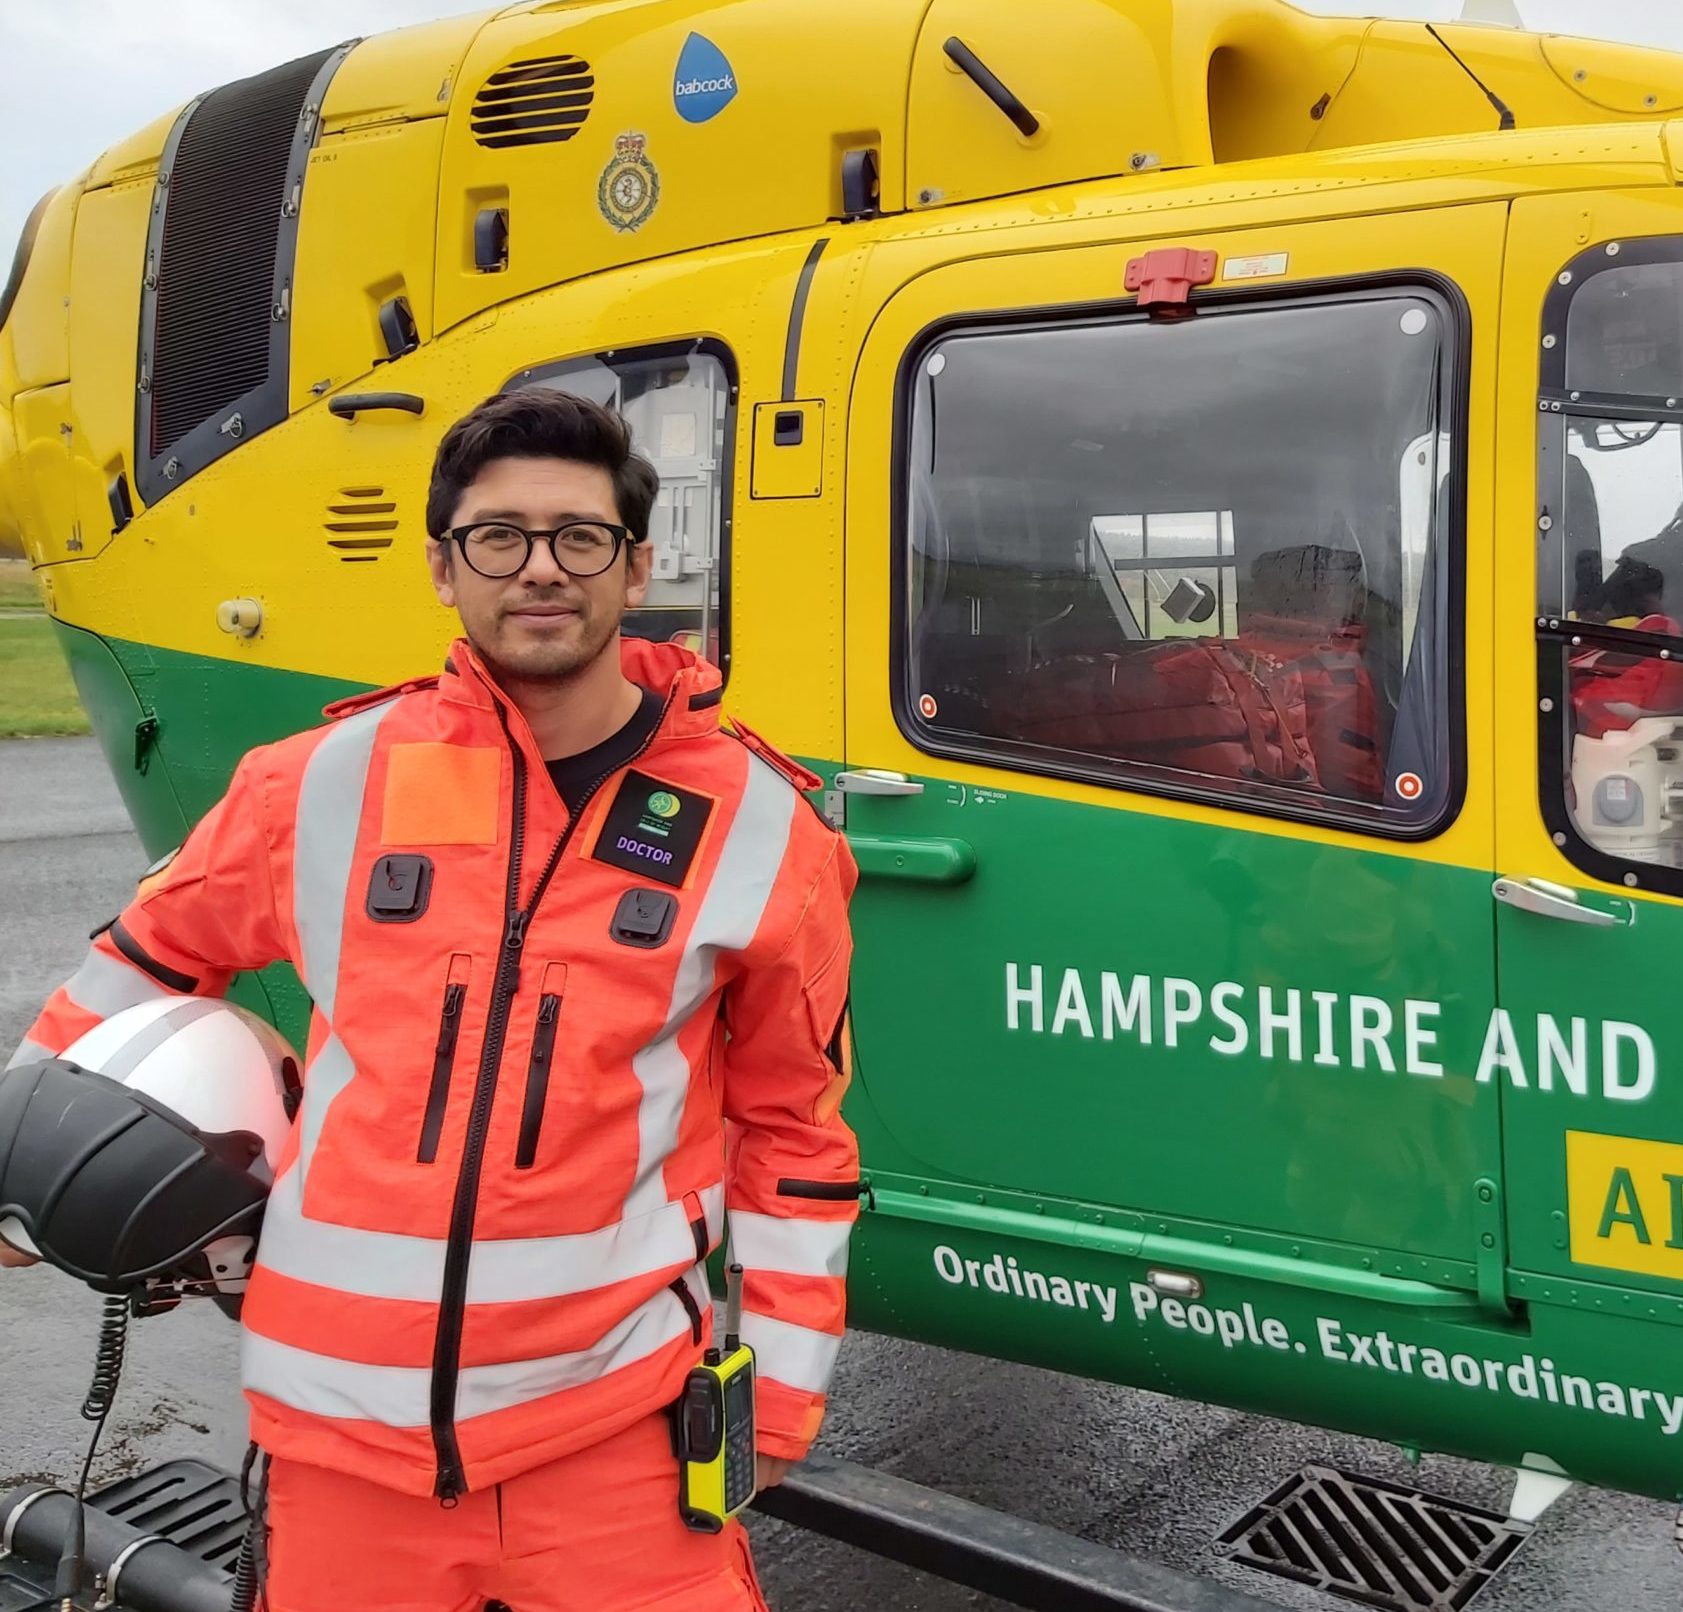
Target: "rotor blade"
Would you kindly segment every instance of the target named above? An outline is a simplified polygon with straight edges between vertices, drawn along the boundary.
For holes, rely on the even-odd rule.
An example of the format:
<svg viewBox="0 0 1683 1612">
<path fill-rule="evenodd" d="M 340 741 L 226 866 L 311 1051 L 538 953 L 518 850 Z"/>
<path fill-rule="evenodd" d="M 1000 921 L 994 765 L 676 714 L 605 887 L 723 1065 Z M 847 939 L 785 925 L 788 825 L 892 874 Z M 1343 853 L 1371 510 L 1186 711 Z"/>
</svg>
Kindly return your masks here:
<svg viewBox="0 0 1683 1612">
<path fill-rule="evenodd" d="M 1524 25 L 1518 9 L 1517 0 L 1465 0 L 1460 20 L 1521 29 Z"/>
</svg>

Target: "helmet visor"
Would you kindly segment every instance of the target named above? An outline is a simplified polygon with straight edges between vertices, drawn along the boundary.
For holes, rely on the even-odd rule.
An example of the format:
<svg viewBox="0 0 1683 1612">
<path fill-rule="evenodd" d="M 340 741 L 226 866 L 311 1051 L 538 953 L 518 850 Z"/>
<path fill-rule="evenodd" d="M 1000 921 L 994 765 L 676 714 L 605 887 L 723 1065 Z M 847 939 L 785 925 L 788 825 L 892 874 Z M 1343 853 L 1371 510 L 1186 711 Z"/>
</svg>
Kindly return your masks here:
<svg viewBox="0 0 1683 1612">
<path fill-rule="evenodd" d="M 250 1171 L 263 1143 L 247 1132 L 208 1136 L 159 1103 L 127 1087 L 62 1060 L 46 1060 L 0 1073 L 0 1218 L 15 1217 L 45 1259 L 103 1293 L 125 1293 L 151 1278 L 174 1273 L 215 1238 L 257 1235 L 267 1189 Z"/>
</svg>

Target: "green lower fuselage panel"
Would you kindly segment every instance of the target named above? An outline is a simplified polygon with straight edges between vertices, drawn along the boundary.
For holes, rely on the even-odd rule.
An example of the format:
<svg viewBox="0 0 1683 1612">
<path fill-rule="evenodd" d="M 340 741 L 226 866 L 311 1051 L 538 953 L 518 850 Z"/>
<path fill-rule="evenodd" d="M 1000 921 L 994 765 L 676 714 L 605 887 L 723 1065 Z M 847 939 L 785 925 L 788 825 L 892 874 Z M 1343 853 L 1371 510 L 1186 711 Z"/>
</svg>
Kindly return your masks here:
<svg viewBox="0 0 1683 1612">
<path fill-rule="evenodd" d="M 1587 1095 L 1518 1091 L 1508 1070 L 1489 1078 L 1488 1025 L 1497 990 L 1489 873 L 1019 794 L 981 806 L 935 782 L 915 816 L 868 801 L 848 803 L 865 873 L 854 907 L 856 1080 L 846 1102 L 874 1189 L 853 1244 L 850 1319 L 872 1329 L 1481 1459 L 1558 1468 L 1587 1480 L 1675 1499 L 1683 1437 L 1683 1280 L 1644 1283 L 1568 1265 L 1559 1137 L 1574 1126 L 1617 1133 L 1623 1111 Z M 149 857 L 164 854 L 218 797 L 241 753 L 319 721 L 322 707 L 364 685 L 159 650 L 59 624 L 59 635 L 99 741 Z M 234 993 L 303 1044 L 309 1003 L 288 967 L 240 980 Z"/>
</svg>

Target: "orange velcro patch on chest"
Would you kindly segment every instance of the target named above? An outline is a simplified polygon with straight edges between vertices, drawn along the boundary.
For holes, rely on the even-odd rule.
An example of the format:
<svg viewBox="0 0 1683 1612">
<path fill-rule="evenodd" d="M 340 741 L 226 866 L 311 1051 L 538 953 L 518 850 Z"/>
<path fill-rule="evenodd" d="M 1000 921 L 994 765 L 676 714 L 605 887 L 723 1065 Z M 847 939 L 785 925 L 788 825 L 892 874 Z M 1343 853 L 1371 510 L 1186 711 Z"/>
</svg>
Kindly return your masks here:
<svg viewBox="0 0 1683 1612">
<path fill-rule="evenodd" d="M 822 779 L 769 744 L 732 714 L 727 729 L 751 751 L 772 767 L 798 790 L 804 792 L 820 788 Z"/>
<path fill-rule="evenodd" d="M 498 837 L 501 764 L 504 751 L 497 747 L 471 747 L 438 742 L 416 742 L 393 745 L 389 752 L 383 804 L 381 839 L 383 845 L 466 845 L 494 843 Z"/>
</svg>

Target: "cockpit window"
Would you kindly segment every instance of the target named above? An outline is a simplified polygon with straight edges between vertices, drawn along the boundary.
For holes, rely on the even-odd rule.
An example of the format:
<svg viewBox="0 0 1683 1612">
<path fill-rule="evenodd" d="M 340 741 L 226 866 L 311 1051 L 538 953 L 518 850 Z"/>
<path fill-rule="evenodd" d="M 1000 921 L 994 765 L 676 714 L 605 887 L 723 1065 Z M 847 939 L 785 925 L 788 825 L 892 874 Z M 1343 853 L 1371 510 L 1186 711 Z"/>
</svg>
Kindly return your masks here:
<svg viewBox="0 0 1683 1612">
<path fill-rule="evenodd" d="M 1672 237 L 1597 246 L 1564 268 L 1544 314 L 1538 603 L 1545 811 L 1566 853 L 1601 877 L 1683 893 L 1683 238 Z"/>
<path fill-rule="evenodd" d="M 535 367 L 513 376 L 507 386 L 543 385 L 582 396 L 620 411 L 630 424 L 635 448 L 654 463 L 661 482 L 648 533 L 653 556 L 650 586 L 643 606 L 626 615 L 621 629 L 629 636 L 683 644 L 728 672 L 728 496 L 735 417 L 733 364 L 724 347 L 710 341 L 663 347 L 622 350 Z"/>
<path fill-rule="evenodd" d="M 1452 697 L 1453 497 L 1452 374 L 1458 333 L 1449 303 L 1427 289 L 1357 291 L 1345 299 L 1210 308 L 1175 324 L 1130 316 L 954 328 L 925 343 L 908 361 L 902 566 L 906 632 L 897 675 L 902 726 L 924 749 L 1416 836 L 1441 825 L 1453 809 L 1460 774 Z"/>
</svg>

